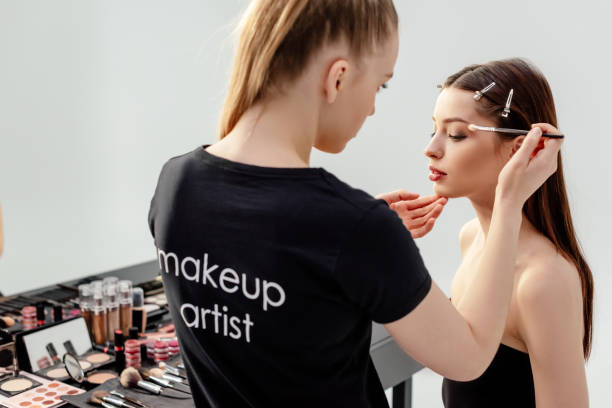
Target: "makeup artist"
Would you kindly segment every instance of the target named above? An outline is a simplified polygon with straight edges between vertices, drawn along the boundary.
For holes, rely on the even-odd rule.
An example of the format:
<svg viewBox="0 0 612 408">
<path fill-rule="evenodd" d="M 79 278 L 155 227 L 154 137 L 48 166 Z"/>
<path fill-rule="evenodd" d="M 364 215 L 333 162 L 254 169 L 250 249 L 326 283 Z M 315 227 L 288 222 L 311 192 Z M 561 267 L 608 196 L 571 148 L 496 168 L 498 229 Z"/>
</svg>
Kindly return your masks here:
<svg viewBox="0 0 612 408">
<path fill-rule="evenodd" d="M 420 199 L 408 193 L 390 193 L 379 200 L 340 181 L 325 169 L 309 167 L 312 147 L 331 153 L 340 153 L 374 111 L 377 92 L 384 89 L 392 75 L 398 51 L 398 19 L 392 0 L 253 0 L 241 24 L 241 35 L 221 121 L 220 140 L 169 160 L 162 169 L 150 209 L 149 224 L 155 243 L 166 292 L 196 404 L 202 407 L 325 407 L 335 405 L 355 407 L 386 407 L 387 399 L 369 355 L 372 320 L 383 324 L 397 342 L 412 357 L 447 378 L 464 381 L 478 377 L 490 363 L 500 342 L 509 307 L 522 206 L 528 197 L 555 171 L 560 142 L 552 140 L 530 160 L 542 134 L 539 128 L 532 130 L 498 177 L 490 229 L 474 282 L 456 309 L 430 277 L 407 226 L 418 236 L 427 232 L 445 199 Z"/>
</svg>

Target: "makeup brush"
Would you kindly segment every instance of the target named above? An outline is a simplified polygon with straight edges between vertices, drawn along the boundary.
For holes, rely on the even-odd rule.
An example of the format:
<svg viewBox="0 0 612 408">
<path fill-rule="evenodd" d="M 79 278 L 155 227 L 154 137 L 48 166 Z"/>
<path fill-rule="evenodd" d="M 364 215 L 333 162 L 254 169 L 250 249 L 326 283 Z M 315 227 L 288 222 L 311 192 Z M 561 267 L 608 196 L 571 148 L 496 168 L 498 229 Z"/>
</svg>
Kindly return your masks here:
<svg viewBox="0 0 612 408">
<path fill-rule="evenodd" d="M 161 394 L 161 386 L 145 381 L 143 381 L 141 376 L 137 370 L 132 367 L 128 367 L 122 371 L 120 378 L 120 382 L 123 387 L 128 388 L 141 388 L 153 394 L 157 395 Z"/>
<path fill-rule="evenodd" d="M 174 383 L 184 384 L 186 382 L 181 377 L 170 374 L 166 371 L 165 371 L 161 368 L 153 368 L 150 370 L 150 374 L 156 377 L 164 379 Z"/>
<path fill-rule="evenodd" d="M 167 374 L 170 374 L 174 376 L 180 377 L 186 380 L 188 378 L 177 368 L 173 367 L 169 365 L 164 365 L 162 368 L 160 365 L 160 368 L 164 369 Z"/>
<path fill-rule="evenodd" d="M 180 385 L 185 385 L 181 383 L 173 383 L 167 379 L 161 377 L 156 375 L 160 373 L 163 375 L 163 371 L 158 368 L 151 369 L 153 370 L 140 369 L 140 372 L 145 379 L 159 385 L 164 387 L 173 389 L 187 394 L 191 394 L 191 392 L 179 386 Z"/>
<path fill-rule="evenodd" d="M 116 407 L 127 408 L 137 408 L 132 405 L 127 403 L 122 399 L 112 395 L 108 391 L 102 390 L 98 390 L 93 393 L 92 397 L 99 400 L 110 404 Z"/>
<path fill-rule="evenodd" d="M 502 128 L 482 126 L 471 124 L 467 126 L 472 131 L 476 130 L 502 133 L 518 135 L 525 135 L 529 133 L 529 130 L 512 129 L 508 128 Z M 565 135 L 561 134 L 553 134 L 543 133 L 542 137 L 558 139 L 563 139 Z"/>
<path fill-rule="evenodd" d="M 166 397 L 178 399 L 188 399 L 191 397 L 186 397 L 169 394 L 167 393 L 173 390 L 165 390 L 160 386 L 147 381 L 143 380 L 141 375 L 136 369 L 132 367 L 128 367 L 122 371 L 120 378 L 120 382 L 123 387 L 128 388 L 135 388 L 137 387 L 156 395 L 160 395 L 161 394 Z"/>
<path fill-rule="evenodd" d="M 0 328 L 7 328 L 11 327 L 15 324 L 15 320 L 12 318 L 7 316 L 3 316 L 1 317 L 0 318 Z"/>
<path fill-rule="evenodd" d="M 100 405 L 105 408 L 116 408 L 115 406 L 103 401 L 95 396 L 95 394 L 93 394 L 89 397 L 88 402 L 93 404 Z"/>
<path fill-rule="evenodd" d="M 116 396 L 129 402 L 135 405 L 145 408 L 149 408 L 146 404 L 139 400 L 133 398 L 129 396 L 123 394 L 115 390 L 110 391 L 110 394 Z"/>
</svg>

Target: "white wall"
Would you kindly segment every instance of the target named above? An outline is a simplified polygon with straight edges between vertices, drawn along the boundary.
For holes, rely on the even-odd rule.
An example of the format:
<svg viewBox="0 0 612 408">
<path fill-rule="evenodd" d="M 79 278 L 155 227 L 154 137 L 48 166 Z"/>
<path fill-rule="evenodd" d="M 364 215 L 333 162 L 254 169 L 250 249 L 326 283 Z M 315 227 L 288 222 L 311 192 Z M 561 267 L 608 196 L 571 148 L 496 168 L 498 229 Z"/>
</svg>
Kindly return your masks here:
<svg viewBox="0 0 612 408">
<path fill-rule="evenodd" d="M 12 293 L 155 258 L 146 222 L 147 210 L 161 164 L 170 157 L 212 141 L 231 63 L 232 41 L 228 38 L 245 0 L 205 1 L 81 1 L 0 0 L 0 199 L 5 219 L 5 254 L 0 260 L 0 290 Z M 612 356 L 606 345 L 612 341 L 611 300 L 604 295 L 612 286 L 605 254 L 612 244 L 607 232 L 612 230 L 610 181 L 612 173 L 605 160 L 612 149 L 612 138 L 603 121 L 610 113 L 612 59 L 606 39 L 612 38 L 612 3 L 590 0 L 570 4 L 552 0 L 507 2 L 396 0 L 401 22 L 401 46 L 395 77 L 377 99 L 377 112 L 340 157 L 314 153 L 311 165 L 324 167 L 346 181 L 373 194 L 401 187 L 423 194 L 431 192 L 423 151 L 431 131 L 431 114 L 437 93 L 436 84 L 466 64 L 514 56 L 528 57 L 545 72 L 556 98 L 560 128 L 568 135 L 564 148 L 566 177 L 577 230 L 594 273 L 596 289 L 594 350 L 588 369 L 592 406 L 609 406 L 612 402 L 605 385 Z M 458 200 L 450 202 L 434 233 L 417 242 L 436 281 L 446 290 L 460 259 L 456 237 L 461 224 L 473 216 L 469 202 Z M 420 385 L 418 375 L 415 381 L 415 406 L 440 407 L 438 386 Z"/>
</svg>

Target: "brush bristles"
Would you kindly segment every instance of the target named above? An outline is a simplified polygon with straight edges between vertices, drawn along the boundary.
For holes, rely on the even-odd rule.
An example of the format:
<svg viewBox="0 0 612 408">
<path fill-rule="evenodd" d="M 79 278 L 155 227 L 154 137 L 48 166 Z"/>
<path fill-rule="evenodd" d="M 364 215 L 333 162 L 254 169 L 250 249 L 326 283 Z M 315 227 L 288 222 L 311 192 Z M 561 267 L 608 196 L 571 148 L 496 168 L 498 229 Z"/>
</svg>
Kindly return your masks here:
<svg viewBox="0 0 612 408">
<path fill-rule="evenodd" d="M 162 378 L 164 374 L 164 371 L 159 368 L 152 368 L 150 371 L 150 375 L 152 375 L 159 378 Z"/>
<path fill-rule="evenodd" d="M 92 396 L 100 401 L 104 401 L 103 400 L 106 396 L 110 395 L 108 391 L 102 390 L 98 390 L 93 393 Z"/>
<path fill-rule="evenodd" d="M 103 401 L 95 395 L 97 394 L 95 393 L 90 396 L 88 401 L 94 404 L 101 405 L 101 404 Z"/>
<path fill-rule="evenodd" d="M 146 368 L 142 368 L 138 370 L 138 371 L 142 377 L 143 378 L 147 381 L 150 376 L 151 375 L 149 371 L 150 370 L 144 369 Z"/>
<path fill-rule="evenodd" d="M 136 386 L 137 384 L 142 378 L 138 371 L 132 367 L 128 367 L 122 371 L 120 378 L 120 382 L 122 386 L 126 388 L 130 388 Z"/>
</svg>

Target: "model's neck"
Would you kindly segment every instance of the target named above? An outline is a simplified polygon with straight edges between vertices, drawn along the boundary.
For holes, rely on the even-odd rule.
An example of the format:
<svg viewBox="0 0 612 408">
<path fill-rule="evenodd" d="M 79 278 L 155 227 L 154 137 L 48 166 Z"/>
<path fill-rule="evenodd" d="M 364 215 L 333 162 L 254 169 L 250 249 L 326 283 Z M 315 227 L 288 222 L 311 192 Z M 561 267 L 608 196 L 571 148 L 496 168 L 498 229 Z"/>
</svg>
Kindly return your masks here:
<svg viewBox="0 0 612 408">
<path fill-rule="evenodd" d="M 486 239 L 490 228 L 495 198 L 494 193 L 491 196 L 484 199 L 480 199 L 470 198 L 471 203 L 475 211 L 485 238 Z M 519 236 L 519 240 L 527 233 L 535 229 L 534 228 L 523 212 Z"/>
</svg>

